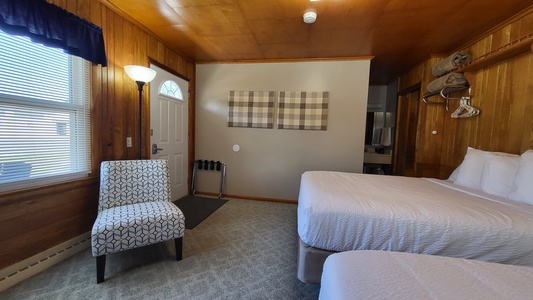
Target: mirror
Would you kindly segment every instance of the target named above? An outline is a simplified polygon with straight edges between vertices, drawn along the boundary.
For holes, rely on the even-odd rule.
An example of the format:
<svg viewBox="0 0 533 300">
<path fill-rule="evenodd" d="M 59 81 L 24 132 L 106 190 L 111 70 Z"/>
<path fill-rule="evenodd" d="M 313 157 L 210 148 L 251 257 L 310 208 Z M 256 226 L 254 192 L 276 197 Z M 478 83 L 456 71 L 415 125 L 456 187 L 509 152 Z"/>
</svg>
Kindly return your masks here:
<svg viewBox="0 0 533 300">
<path fill-rule="evenodd" d="M 367 112 L 366 128 L 365 135 L 365 145 L 381 145 L 382 135 L 382 131 L 386 124 L 386 119 L 385 112 Z"/>
</svg>

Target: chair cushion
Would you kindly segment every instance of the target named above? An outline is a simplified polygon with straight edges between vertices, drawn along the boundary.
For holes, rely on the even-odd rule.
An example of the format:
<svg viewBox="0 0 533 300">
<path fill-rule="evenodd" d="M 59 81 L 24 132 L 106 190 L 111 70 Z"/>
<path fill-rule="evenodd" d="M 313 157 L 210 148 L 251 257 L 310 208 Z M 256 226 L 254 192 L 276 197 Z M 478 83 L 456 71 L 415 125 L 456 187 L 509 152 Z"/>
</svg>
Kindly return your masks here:
<svg viewBox="0 0 533 300">
<path fill-rule="evenodd" d="M 150 201 L 171 201 L 168 160 L 118 160 L 116 161 L 104 161 L 101 165 L 100 183 L 99 204 L 99 211 L 117 206 L 126 205 Z"/>
<path fill-rule="evenodd" d="M 94 257 L 139 247 L 178 238 L 183 237 L 185 228 L 185 220 L 182 212 L 175 204 L 165 201 L 159 201 L 155 202 L 146 202 L 114 207 L 106 210 L 100 211 L 92 229 L 92 253 Z"/>
</svg>

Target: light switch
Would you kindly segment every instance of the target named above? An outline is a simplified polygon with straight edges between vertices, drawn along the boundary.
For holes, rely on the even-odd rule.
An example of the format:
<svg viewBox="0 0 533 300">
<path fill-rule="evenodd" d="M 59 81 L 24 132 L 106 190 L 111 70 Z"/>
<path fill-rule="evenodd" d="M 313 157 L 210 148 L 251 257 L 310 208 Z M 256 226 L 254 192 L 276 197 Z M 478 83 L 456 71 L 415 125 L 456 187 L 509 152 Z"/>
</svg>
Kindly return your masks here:
<svg viewBox="0 0 533 300">
<path fill-rule="evenodd" d="M 127 147 L 132 147 L 132 139 L 131 137 L 127 137 L 126 140 Z"/>
</svg>

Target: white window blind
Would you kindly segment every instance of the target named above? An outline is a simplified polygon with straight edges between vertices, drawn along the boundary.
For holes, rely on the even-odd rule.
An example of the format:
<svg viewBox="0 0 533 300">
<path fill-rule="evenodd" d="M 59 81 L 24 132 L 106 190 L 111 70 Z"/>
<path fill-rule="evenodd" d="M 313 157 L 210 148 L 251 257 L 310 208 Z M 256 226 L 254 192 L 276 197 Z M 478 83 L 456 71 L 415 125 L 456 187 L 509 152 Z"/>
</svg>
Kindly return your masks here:
<svg viewBox="0 0 533 300">
<path fill-rule="evenodd" d="M 66 54 L 62 50 L 48 47 L 33 43 L 27 38 L 9 35 L 0 31 L 0 191 L 63 180 L 87 175 L 90 171 L 90 92 L 89 63 L 80 58 Z"/>
</svg>

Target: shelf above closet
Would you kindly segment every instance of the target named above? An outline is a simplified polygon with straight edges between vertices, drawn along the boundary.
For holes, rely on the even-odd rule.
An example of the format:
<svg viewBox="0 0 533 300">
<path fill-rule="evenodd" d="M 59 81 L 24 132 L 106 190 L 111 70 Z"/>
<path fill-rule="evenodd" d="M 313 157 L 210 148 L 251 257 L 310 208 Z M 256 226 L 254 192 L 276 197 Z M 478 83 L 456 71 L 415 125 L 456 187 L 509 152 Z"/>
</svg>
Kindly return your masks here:
<svg viewBox="0 0 533 300">
<path fill-rule="evenodd" d="M 428 92 L 422 97 L 424 103 L 429 104 L 442 104 L 446 105 L 446 110 L 448 110 L 448 97 L 446 95 L 465 89 L 469 89 L 468 98 L 474 96 L 476 81 L 475 76 L 475 72 L 518 55 L 528 52 L 528 51 L 533 52 L 533 33 L 532 33 L 508 44 L 479 57 L 471 62 L 456 69 L 454 72 L 463 73 L 470 85 L 468 86 L 457 88 L 444 88 L 442 91 Z M 440 95 L 446 101 L 429 101 L 428 98 L 436 95 Z"/>
<path fill-rule="evenodd" d="M 529 51 L 533 51 L 533 34 L 529 35 L 521 38 L 509 44 L 497 49 L 477 58 L 471 62 L 457 69 L 455 72 L 462 73 L 474 72 L 492 65 L 505 60 Z"/>
</svg>

